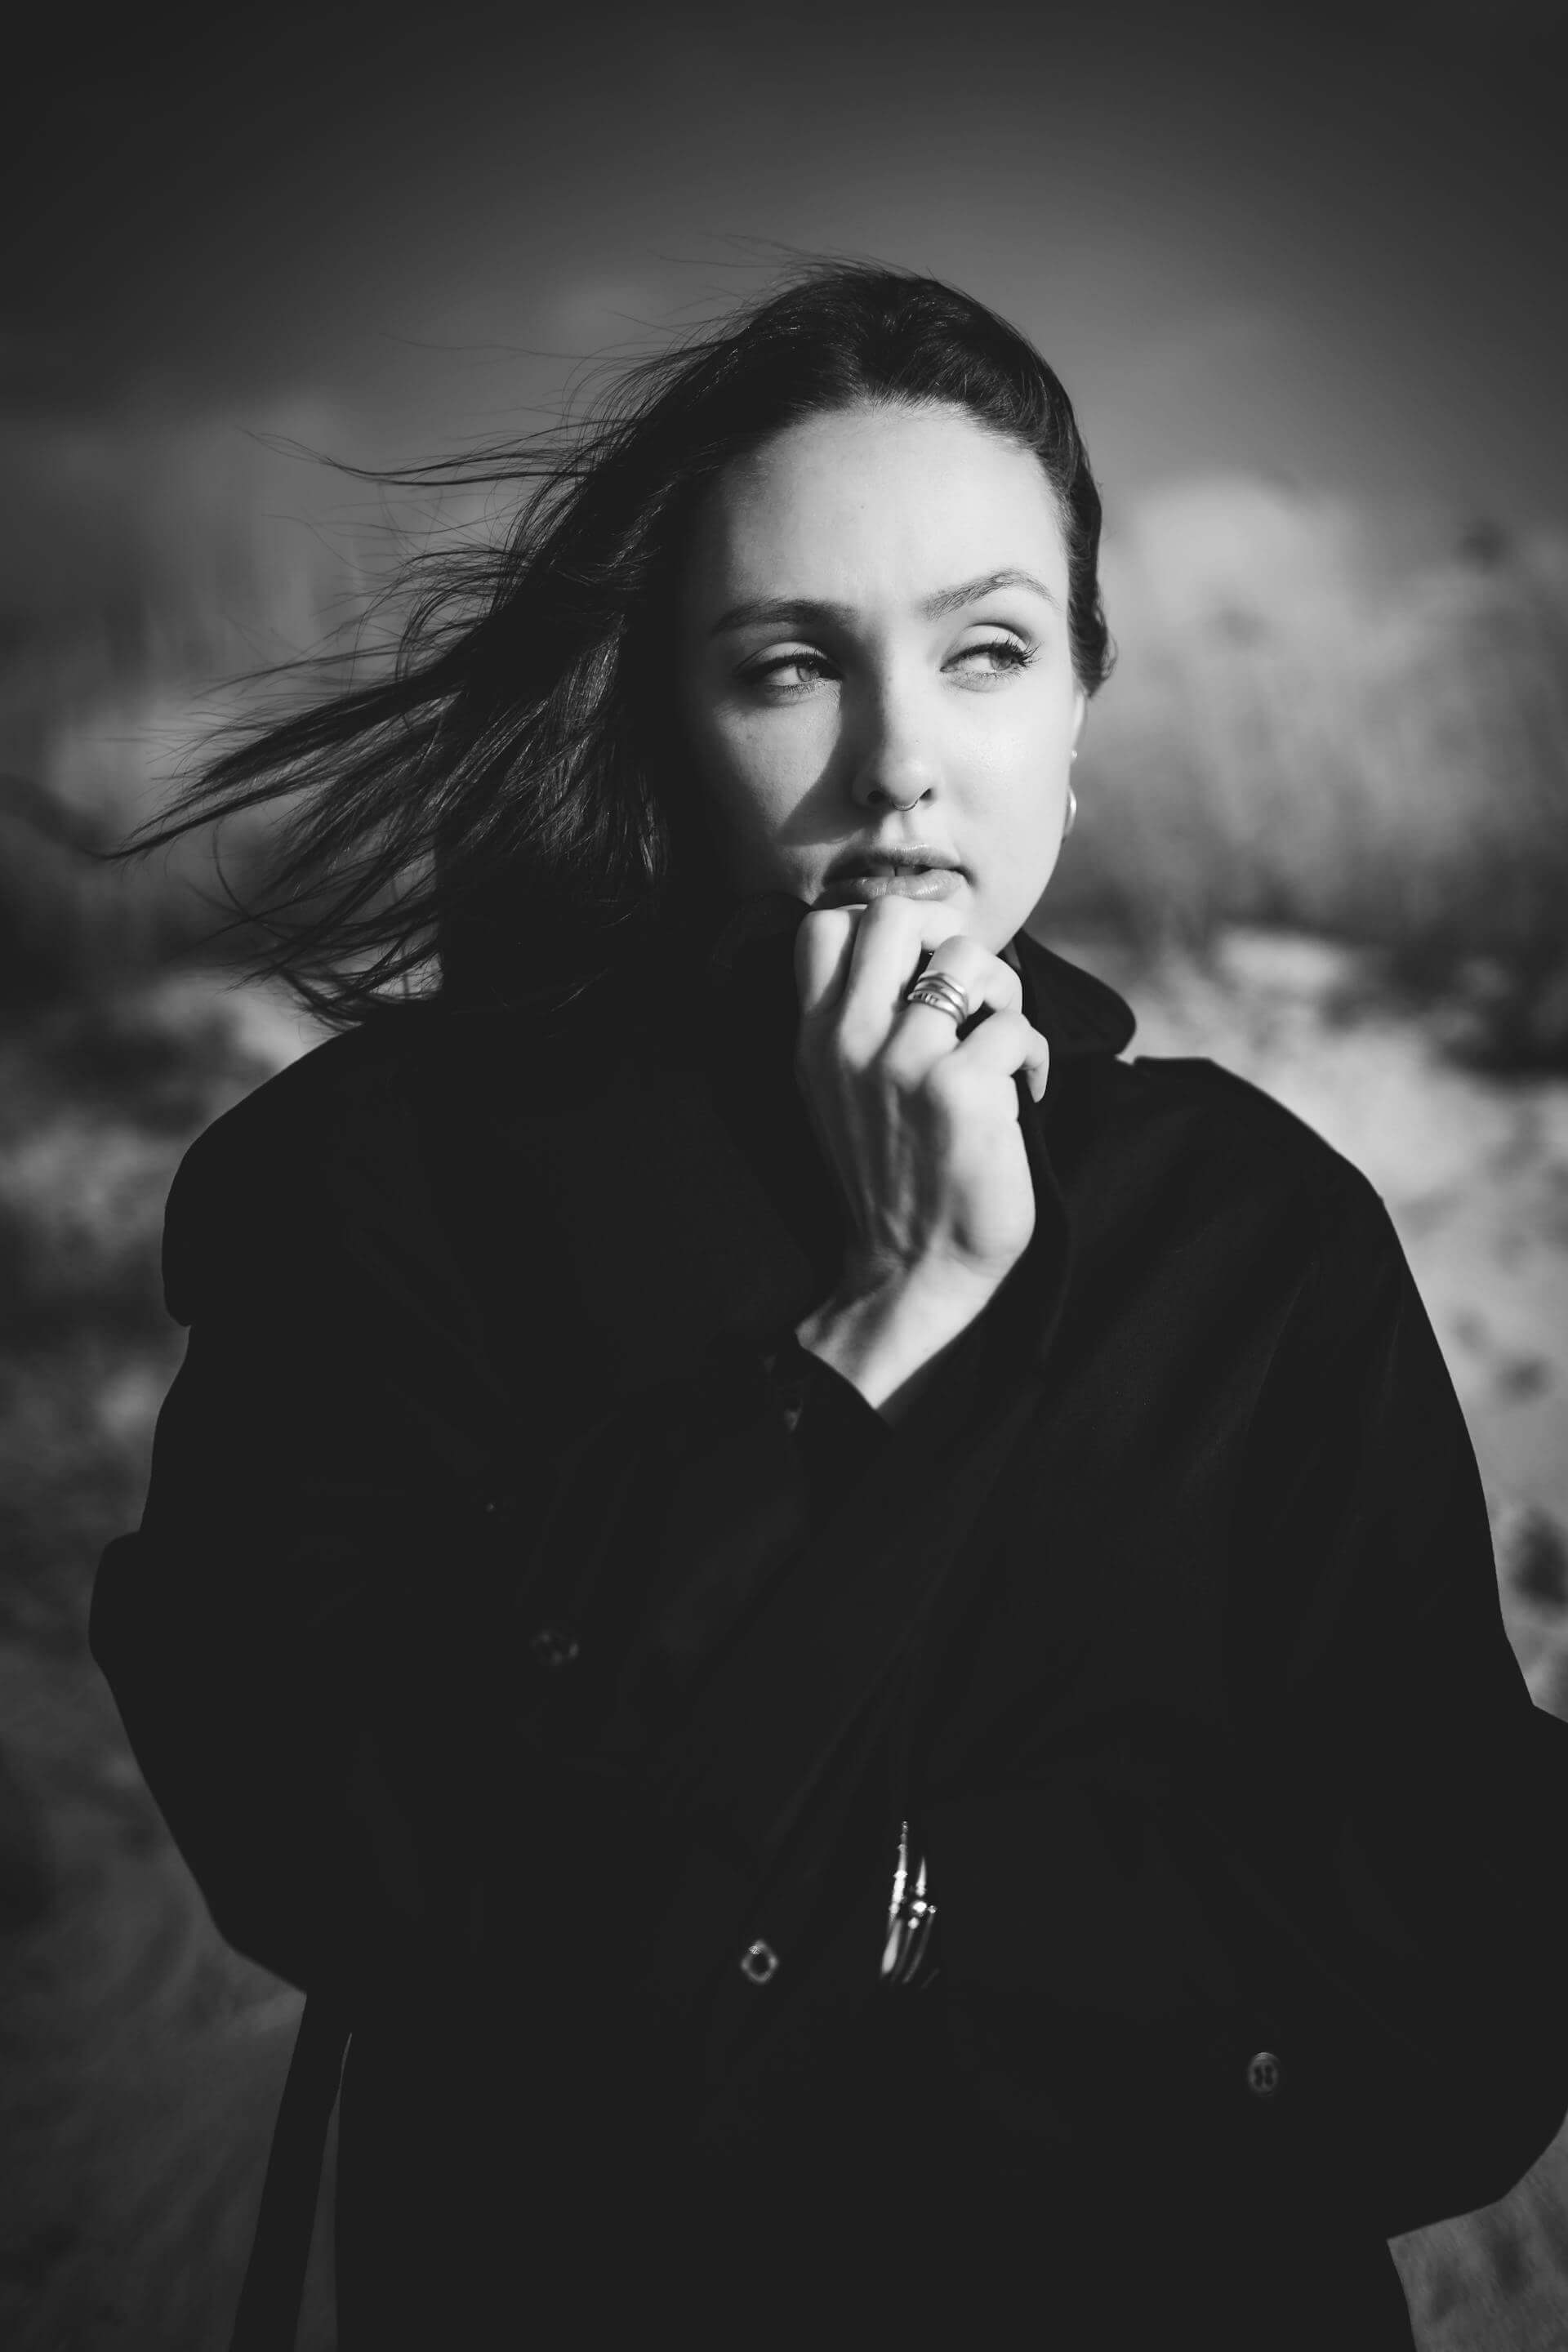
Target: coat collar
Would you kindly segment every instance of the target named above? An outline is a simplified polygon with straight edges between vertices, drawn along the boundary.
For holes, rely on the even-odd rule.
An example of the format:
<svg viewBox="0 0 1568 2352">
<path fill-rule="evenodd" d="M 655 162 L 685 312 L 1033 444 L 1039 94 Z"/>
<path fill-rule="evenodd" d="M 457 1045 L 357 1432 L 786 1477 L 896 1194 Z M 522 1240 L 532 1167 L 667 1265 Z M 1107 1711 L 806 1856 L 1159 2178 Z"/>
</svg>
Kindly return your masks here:
<svg viewBox="0 0 1568 2352">
<path fill-rule="evenodd" d="M 1021 971 L 1027 1017 L 1048 1038 L 1054 1055 L 1073 1059 L 1092 1055 L 1120 1055 L 1135 1034 L 1136 1018 L 1130 1005 L 1109 983 L 1072 963 L 1021 929 L 1005 952 Z"/>
</svg>

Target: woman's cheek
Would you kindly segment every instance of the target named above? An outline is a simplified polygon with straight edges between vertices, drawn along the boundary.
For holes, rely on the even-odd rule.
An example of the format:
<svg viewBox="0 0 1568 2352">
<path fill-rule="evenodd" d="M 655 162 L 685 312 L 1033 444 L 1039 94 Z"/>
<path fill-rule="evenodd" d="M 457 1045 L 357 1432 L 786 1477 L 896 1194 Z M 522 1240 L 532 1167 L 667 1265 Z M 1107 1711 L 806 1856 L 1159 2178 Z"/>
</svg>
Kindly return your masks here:
<svg viewBox="0 0 1568 2352">
<path fill-rule="evenodd" d="M 770 821 L 786 816 L 808 791 L 815 778 L 820 774 L 826 752 L 817 740 L 820 731 L 805 714 L 791 712 L 752 722 L 737 732 L 731 747 L 731 766 L 737 788 L 760 815 Z"/>
<path fill-rule="evenodd" d="M 795 751 L 773 730 L 749 720 L 714 725 L 699 746 L 703 778 L 722 844 L 722 859 L 732 887 L 746 889 L 790 886 L 777 864 L 777 842 L 809 781 Z"/>
<path fill-rule="evenodd" d="M 1063 793 L 1070 761 L 1070 713 L 1037 709 L 1013 714 L 989 742 L 984 766 L 993 790 L 1007 803 L 1022 812 L 1038 808 L 1043 793 Z"/>
</svg>

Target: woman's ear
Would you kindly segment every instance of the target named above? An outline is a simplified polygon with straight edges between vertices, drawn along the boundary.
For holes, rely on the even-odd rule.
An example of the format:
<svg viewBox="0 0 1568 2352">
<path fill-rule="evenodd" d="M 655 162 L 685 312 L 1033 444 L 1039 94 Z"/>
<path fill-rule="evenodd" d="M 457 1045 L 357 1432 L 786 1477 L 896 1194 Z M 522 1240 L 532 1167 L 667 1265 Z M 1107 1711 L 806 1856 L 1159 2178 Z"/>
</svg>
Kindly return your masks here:
<svg viewBox="0 0 1568 2352">
<path fill-rule="evenodd" d="M 1075 688 L 1074 700 L 1074 714 L 1071 736 L 1071 746 L 1075 756 L 1079 748 L 1087 716 L 1088 705 L 1088 696 L 1081 686 Z"/>
</svg>

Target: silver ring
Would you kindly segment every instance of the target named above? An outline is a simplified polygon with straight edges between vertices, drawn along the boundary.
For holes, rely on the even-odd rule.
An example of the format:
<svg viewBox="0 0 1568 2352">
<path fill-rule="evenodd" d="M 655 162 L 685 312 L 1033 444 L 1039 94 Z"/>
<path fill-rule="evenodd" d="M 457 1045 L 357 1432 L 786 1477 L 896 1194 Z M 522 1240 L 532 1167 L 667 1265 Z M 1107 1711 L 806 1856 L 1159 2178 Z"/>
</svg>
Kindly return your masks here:
<svg viewBox="0 0 1568 2352">
<path fill-rule="evenodd" d="M 950 1015 L 958 1026 L 969 1017 L 970 1007 L 967 995 L 961 986 L 948 975 L 941 972 L 928 972 L 920 976 L 905 992 L 905 1002 L 925 1003 Z"/>
</svg>

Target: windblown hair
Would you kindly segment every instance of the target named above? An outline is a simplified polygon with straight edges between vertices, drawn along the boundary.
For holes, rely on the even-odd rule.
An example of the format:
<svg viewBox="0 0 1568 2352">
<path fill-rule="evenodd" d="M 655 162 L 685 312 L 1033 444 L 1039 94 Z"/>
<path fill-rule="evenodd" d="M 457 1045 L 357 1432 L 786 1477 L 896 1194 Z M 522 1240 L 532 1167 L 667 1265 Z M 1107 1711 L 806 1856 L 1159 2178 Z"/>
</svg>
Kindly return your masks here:
<svg viewBox="0 0 1568 2352">
<path fill-rule="evenodd" d="M 252 969 L 284 980 L 317 1016 L 342 1029 L 407 998 L 414 976 L 437 971 L 442 998 L 472 1004 L 564 1003 L 646 949 L 658 929 L 721 887 L 708 835 L 681 757 L 673 684 L 676 587 L 694 507 L 724 463 L 799 419 L 868 403 L 954 404 L 1036 456 L 1056 495 L 1069 566 L 1069 635 L 1077 680 L 1092 695 L 1112 659 L 1098 584 L 1100 502 L 1067 392 L 1024 336 L 976 300 L 929 277 L 858 262 L 798 264 L 772 292 L 623 370 L 584 421 L 446 464 L 371 478 L 404 487 L 494 486 L 524 493 L 505 544 L 417 559 L 402 579 L 411 607 L 389 674 L 248 730 L 180 791 L 164 817 L 118 854 L 134 856 L 214 820 L 288 800 L 265 905 L 231 903 L 277 944 Z"/>
</svg>

